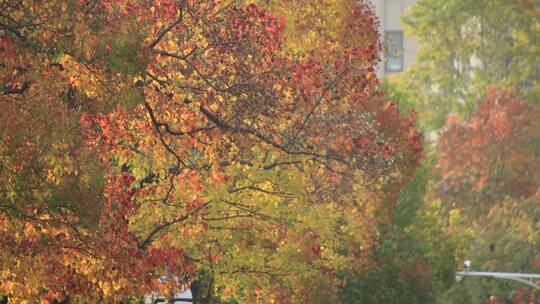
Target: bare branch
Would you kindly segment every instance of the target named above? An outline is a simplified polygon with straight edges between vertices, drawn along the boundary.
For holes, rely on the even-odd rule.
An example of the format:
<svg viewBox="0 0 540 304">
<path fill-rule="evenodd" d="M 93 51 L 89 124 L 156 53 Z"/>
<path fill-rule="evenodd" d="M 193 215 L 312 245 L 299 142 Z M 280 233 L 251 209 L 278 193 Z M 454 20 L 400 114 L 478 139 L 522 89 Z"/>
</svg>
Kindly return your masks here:
<svg viewBox="0 0 540 304">
<path fill-rule="evenodd" d="M 248 190 L 252 190 L 261 192 L 267 194 L 274 195 L 282 197 L 287 197 L 291 195 L 291 194 L 275 191 L 271 191 L 267 190 L 254 186 L 245 186 L 243 187 L 228 189 L 229 193 L 240 192 L 238 191 Z"/>
<path fill-rule="evenodd" d="M 205 207 L 209 205 L 208 201 L 196 209 L 186 214 L 169 221 L 159 225 L 154 228 L 143 241 L 138 244 L 138 248 L 142 248 L 141 249 L 145 248 L 151 244 L 155 236 L 160 232 L 170 226 L 188 219 L 195 214 L 201 210 Z"/>
</svg>

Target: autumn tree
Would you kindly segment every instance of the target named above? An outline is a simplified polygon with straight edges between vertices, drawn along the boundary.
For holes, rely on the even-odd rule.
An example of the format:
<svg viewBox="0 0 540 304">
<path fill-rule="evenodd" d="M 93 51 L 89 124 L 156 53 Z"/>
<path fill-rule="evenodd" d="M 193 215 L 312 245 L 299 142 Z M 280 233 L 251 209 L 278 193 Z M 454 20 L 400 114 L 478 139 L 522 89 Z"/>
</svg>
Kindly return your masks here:
<svg viewBox="0 0 540 304">
<path fill-rule="evenodd" d="M 437 160 L 425 200 L 429 204 L 437 202 L 441 207 L 442 223 L 454 238 L 462 232 L 469 243 L 462 257 L 471 259 L 475 270 L 538 272 L 534 265 L 536 245 L 532 238 L 526 241 L 524 236 L 529 227 L 535 227 L 535 220 L 525 217 L 524 213 L 531 212 L 529 200 L 534 200 L 539 184 L 538 167 L 539 145 L 538 88 L 539 14 L 533 1 L 456 1 L 420 0 L 402 18 L 406 33 L 417 37 L 419 44 L 416 63 L 409 70 L 389 78 L 383 85 L 390 98 L 397 100 L 402 110 L 412 108 L 417 109 L 421 127 L 435 136 L 431 137 Z M 467 279 L 451 288 L 437 299 L 440 303 L 487 303 L 516 298 L 519 285 L 509 282 Z M 461 219 L 452 229 L 450 224 L 452 217 Z M 534 299 L 534 295 L 521 297 Z M 461 262 L 454 266 L 459 269 Z"/>
<path fill-rule="evenodd" d="M 221 1 L 119 1 L 5 1 L 0 4 L 2 106 L 0 142 L 1 156 L 1 292 L 15 302 L 27 299 L 113 302 L 179 285 L 192 287 L 196 303 L 233 298 L 240 302 L 320 302 L 336 300 L 335 288 L 342 283 L 337 273 L 353 273 L 366 266 L 377 239 L 379 223 L 389 219 L 401 187 L 409 182 L 423 150 L 414 127 L 415 116 L 402 117 L 396 105 L 388 102 L 376 90 L 378 82 L 372 71 L 378 57 L 377 28 L 372 13 L 365 3 L 353 1 L 338 2 L 343 23 L 355 31 L 330 29 L 320 40 L 295 41 L 285 25 L 295 16 L 281 16 L 252 4 Z M 299 18 L 312 15 L 318 10 L 298 0 Z"/>
<path fill-rule="evenodd" d="M 499 203 L 506 197 L 517 198 L 528 198 L 536 192 L 540 183 L 539 166 L 540 110 L 510 93 L 491 89 L 486 100 L 478 104 L 478 111 L 466 122 L 461 123 L 451 116 L 437 146 L 438 158 L 437 168 L 442 178 L 437 185 L 437 192 L 449 206 L 464 208 L 471 217 L 486 214 L 491 207 Z"/>
<path fill-rule="evenodd" d="M 458 211 L 464 216 L 463 229 L 469 228 L 475 231 L 465 256 L 473 261 L 474 269 L 489 271 L 530 272 L 538 272 L 538 240 L 534 238 L 538 215 L 538 191 L 540 184 L 539 168 L 540 144 L 540 110 L 534 106 L 521 100 L 513 94 L 503 91 L 489 90 L 487 99 L 478 105 L 478 111 L 468 120 L 462 123 L 452 116 L 449 121 L 438 143 L 438 160 L 436 168 L 441 178 L 435 183 L 434 195 L 441 200 L 448 210 Z M 448 292 L 449 303 L 455 302 L 470 303 L 488 302 L 489 298 L 500 299 L 519 297 L 517 292 L 522 286 L 515 283 L 484 279 L 475 280 L 469 279 Z M 521 292 L 521 299 L 535 296 Z"/>
</svg>

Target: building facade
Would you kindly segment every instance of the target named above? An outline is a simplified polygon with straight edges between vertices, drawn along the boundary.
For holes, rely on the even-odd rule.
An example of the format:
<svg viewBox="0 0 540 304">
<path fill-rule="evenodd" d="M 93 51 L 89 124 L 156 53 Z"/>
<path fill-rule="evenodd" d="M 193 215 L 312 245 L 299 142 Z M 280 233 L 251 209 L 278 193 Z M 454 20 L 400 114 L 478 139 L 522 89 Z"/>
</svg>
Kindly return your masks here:
<svg viewBox="0 0 540 304">
<path fill-rule="evenodd" d="M 378 76 L 382 78 L 393 74 L 401 72 L 409 67 L 415 62 L 418 45 L 417 37 L 405 36 L 403 27 L 400 21 L 408 7 L 415 5 L 416 0 L 369 0 L 371 3 L 380 21 L 380 30 L 384 44 L 383 60 L 377 69 Z"/>
</svg>

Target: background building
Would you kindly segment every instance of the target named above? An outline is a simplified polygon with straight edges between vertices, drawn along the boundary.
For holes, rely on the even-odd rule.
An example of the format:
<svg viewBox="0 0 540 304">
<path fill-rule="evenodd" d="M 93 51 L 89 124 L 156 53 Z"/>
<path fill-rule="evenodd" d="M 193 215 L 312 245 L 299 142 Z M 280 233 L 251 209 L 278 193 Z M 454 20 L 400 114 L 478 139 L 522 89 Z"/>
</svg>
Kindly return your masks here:
<svg viewBox="0 0 540 304">
<path fill-rule="evenodd" d="M 385 49 L 383 53 L 383 61 L 377 69 L 377 73 L 381 78 L 392 74 L 401 72 L 413 64 L 416 58 L 416 54 L 418 47 L 417 37 L 405 36 L 400 19 L 404 14 L 408 7 L 415 5 L 416 0 L 369 0 L 373 6 L 380 21 L 380 31 L 385 45 Z"/>
</svg>

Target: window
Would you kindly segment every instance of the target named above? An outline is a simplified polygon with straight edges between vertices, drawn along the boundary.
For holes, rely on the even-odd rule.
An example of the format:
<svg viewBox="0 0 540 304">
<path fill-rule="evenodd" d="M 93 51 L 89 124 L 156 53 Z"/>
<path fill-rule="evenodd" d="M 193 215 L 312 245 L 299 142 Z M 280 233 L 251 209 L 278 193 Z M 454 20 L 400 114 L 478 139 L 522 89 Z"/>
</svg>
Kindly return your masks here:
<svg viewBox="0 0 540 304">
<path fill-rule="evenodd" d="M 387 48 L 387 52 L 385 60 L 385 72 L 398 72 L 402 71 L 404 67 L 403 50 L 403 31 L 389 31 L 385 33 Z"/>
</svg>

